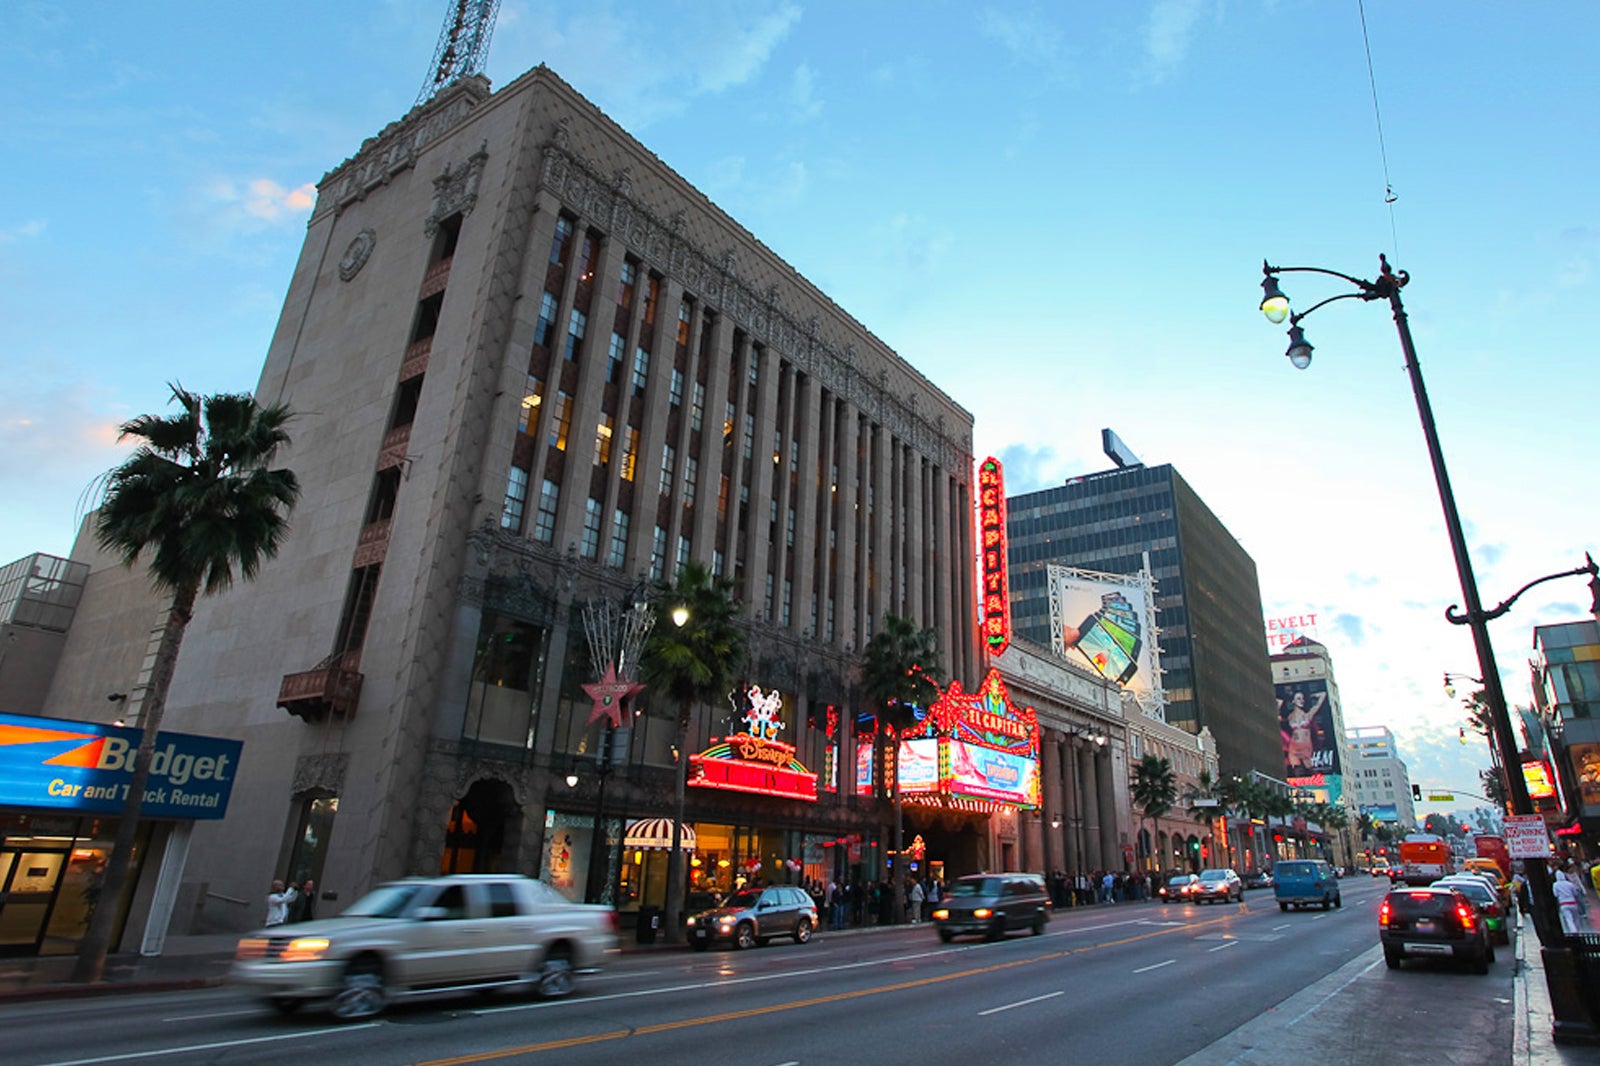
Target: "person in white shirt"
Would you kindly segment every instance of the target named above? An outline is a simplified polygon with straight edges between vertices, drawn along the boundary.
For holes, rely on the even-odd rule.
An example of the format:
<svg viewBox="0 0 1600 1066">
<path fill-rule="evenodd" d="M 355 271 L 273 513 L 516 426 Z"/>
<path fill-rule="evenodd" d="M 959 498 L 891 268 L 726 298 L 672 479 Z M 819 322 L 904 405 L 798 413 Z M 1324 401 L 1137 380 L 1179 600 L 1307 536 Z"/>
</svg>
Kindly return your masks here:
<svg viewBox="0 0 1600 1066">
<path fill-rule="evenodd" d="M 1564 933 L 1569 934 L 1581 932 L 1581 913 L 1582 901 L 1578 885 L 1567 877 L 1564 872 L 1557 870 L 1552 885 L 1552 892 L 1557 902 L 1561 925 Z"/>
<path fill-rule="evenodd" d="M 270 927 L 284 924 L 287 920 L 290 905 L 297 899 L 297 891 L 291 887 L 287 888 L 282 880 L 273 880 L 272 890 L 266 897 L 267 908 L 264 925 Z"/>
</svg>

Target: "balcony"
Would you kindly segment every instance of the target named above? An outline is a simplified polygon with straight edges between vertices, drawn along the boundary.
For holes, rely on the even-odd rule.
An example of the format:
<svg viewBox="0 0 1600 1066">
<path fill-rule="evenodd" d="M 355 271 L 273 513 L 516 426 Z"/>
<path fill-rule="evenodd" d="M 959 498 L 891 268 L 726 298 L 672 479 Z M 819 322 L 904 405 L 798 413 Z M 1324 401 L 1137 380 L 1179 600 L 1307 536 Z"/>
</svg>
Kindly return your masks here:
<svg viewBox="0 0 1600 1066">
<path fill-rule="evenodd" d="M 424 300 L 445 290 L 454 258 L 442 260 L 430 267 L 426 273 L 419 294 L 419 300 Z"/>
<path fill-rule="evenodd" d="M 400 465 L 406 458 L 412 425 L 408 423 L 390 430 L 384 435 L 376 469 L 383 470 Z"/>
<path fill-rule="evenodd" d="M 428 337 L 415 342 L 408 347 L 400 371 L 398 380 L 403 383 L 424 373 L 427 369 L 431 350 L 432 338 Z"/>
<path fill-rule="evenodd" d="M 359 535 L 358 545 L 352 565 L 352 569 L 360 569 L 383 561 L 386 556 L 392 522 L 389 518 L 364 525 Z"/>
<path fill-rule="evenodd" d="M 349 718 L 355 714 L 364 676 L 354 668 L 359 664 L 359 652 L 331 655 L 312 670 L 284 675 L 276 703 L 280 708 L 309 722 L 319 722 L 331 715 L 340 718 Z"/>
</svg>

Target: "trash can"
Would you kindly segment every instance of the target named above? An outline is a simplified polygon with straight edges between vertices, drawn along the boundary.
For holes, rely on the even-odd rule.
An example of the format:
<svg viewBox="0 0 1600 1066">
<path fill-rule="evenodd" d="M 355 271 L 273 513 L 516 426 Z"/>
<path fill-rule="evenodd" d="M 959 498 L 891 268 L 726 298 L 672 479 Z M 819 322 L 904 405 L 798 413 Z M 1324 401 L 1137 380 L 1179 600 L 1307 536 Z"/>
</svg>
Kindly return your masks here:
<svg viewBox="0 0 1600 1066">
<path fill-rule="evenodd" d="M 1566 940 L 1573 959 L 1578 992 L 1583 1004 L 1593 1019 L 1600 1023 L 1600 934 L 1592 933 L 1567 934 Z"/>
<path fill-rule="evenodd" d="M 636 929 L 636 941 L 640 944 L 653 944 L 656 939 L 660 924 L 661 908 L 653 905 L 644 905 L 639 908 Z"/>
</svg>

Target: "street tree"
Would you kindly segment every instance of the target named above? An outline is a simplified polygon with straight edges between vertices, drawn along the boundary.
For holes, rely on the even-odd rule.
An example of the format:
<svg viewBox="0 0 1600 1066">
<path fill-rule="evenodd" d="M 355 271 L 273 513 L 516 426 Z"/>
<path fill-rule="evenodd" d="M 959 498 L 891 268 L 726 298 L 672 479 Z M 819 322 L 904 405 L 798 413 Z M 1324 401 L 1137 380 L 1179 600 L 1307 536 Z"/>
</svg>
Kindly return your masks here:
<svg viewBox="0 0 1600 1066">
<path fill-rule="evenodd" d="M 875 765 L 888 766 L 891 751 L 897 761 L 902 733 L 915 724 L 918 710 L 930 707 L 940 694 L 942 671 L 939 663 L 938 634 L 931 628 L 918 628 L 913 620 L 888 613 L 883 627 L 866 643 L 859 665 L 861 699 L 871 707 L 879 720 L 873 736 L 880 749 Z M 892 907 L 897 922 L 902 920 L 905 895 L 904 829 L 900 775 L 896 764 L 892 794 L 895 819 Z"/>
<path fill-rule="evenodd" d="M 279 450 L 289 444 L 287 405 L 258 406 L 250 394 L 200 395 L 171 384 L 172 400 L 181 409 L 171 416 L 140 415 L 119 427 L 119 439 L 138 441 L 134 454 L 106 475 L 95 531 L 99 545 L 131 568 L 143 559 L 155 590 L 170 597 L 147 684 L 138 711 L 142 733 L 111 853 L 94 906 L 72 975 L 75 982 L 94 982 L 102 976 L 132 855 L 155 746 L 179 650 L 199 595 L 220 593 L 232 585 L 236 571 L 245 581 L 255 578 L 263 562 L 275 556 L 288 530 L 288 516 L 299 496 L 299 484 L 291 470 L 271 468 Z"/>
<path fill-rule="evenodd" d="M 1159 834 L 1159 818 L 1171 811 L 1177 798 L 1176 778 L 1169 761 L 1147 753 L 1134 768 L 1130 787 L 1132 803 L 1142 812 L 1141 831 L 1145 819 L 1150 819 L 1156 831 L 1151 835 L 1152 842 Z"/>
<path fill-rule="evenodd" d="M 748 642 L 745 630 L 736 623 L 740 607 L 731 581 L 713 576 L 705 565 L 693 562 L 682 565 L 674 582 L 656 584 L 652 597 L 657 614 L 667 616 L 652 628 L 640 653 L 640 677 L 650 696 L 661 699 L 677 711 L 674 820 L 668 866 L 665 937 L 671 943 L 679 939 L 686 886 L 682 849 L 682 831 L 685 812 L 691 718 L 695 707 L 724 698 L 730 692 L 747 656 Z"/>
</svg>

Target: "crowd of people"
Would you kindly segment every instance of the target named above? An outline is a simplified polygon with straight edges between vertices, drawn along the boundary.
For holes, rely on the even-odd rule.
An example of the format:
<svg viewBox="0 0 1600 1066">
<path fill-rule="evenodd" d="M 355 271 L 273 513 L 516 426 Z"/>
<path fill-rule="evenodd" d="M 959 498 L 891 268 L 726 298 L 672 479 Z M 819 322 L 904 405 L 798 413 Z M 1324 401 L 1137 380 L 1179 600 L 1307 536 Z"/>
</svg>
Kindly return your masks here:
<svg viewBox="0 0 1600 1066">
<path fill-rule="evenodd" d="M 808 879 L 802 885 L 816 903 L 820 922 L 832 929 L 894 923 L 894 886 L 892 880 L 852 880 L 847 879 Z M 1103 871 L 1074 874 L 1059 871 L 1045 878 L 1054 907 L 1062 908 L 1152 899 L 1158 876 L 1135 872 Z M 901 909 L 906 921 L 913 924 L 932 920 L 932 913 L 949 888 L 943 880 L 920 872 L 906 877 Z"/>
</svg>

